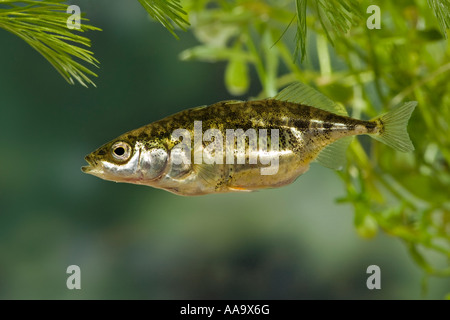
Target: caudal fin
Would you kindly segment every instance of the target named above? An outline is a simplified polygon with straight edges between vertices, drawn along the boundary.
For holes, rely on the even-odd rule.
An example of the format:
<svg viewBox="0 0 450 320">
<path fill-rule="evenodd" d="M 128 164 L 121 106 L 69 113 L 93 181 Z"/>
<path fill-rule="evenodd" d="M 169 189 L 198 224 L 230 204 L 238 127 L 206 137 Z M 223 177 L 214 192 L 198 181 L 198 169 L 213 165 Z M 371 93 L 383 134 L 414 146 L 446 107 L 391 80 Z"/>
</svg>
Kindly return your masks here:
<svg viewBox="0 0 450 320">
<path fill-rule="evenodd" d="M 409 137 L 407 130 L 407 125 L 411 115 L 417 105 L 417 101 L 410 101 L 396 107 L 390 111 L 376 118 L 382 126 L 378 134 L 371 135 L 374 139 L 378 140 L 399 151 L 406 152 L 410 152 L 414 150 L 414 147 Z"/>
</svg>

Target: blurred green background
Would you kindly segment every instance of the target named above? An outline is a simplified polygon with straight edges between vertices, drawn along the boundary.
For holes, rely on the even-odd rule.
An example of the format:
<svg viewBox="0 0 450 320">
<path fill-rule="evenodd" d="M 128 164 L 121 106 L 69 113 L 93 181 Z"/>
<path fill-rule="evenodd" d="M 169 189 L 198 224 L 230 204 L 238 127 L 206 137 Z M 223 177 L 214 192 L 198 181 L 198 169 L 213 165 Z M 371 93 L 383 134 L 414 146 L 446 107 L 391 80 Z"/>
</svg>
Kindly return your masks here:
<svg viewBox="0 0 450 320">
<path fill-rule="evenodd" d="M 0 29 L 1 156 L 0 181 L 0 299 L 7 299 L 349 299 L 372 299 L 443 298 L 450 288 L 450 279 L 429 278 L 427 294 L 423 297 L 421 285 L 423 273 L 410 257 L 399 240 L 381 233 L 373 240 L 364 240 L 357 236 L 353 222 L 353 210 L 350 205 L 336 204 L 335 199 L 344 195 L 343 184 L 334 172 L 314 164 L 308 173 L 290 186 L 253 193 L 182 197 L 161 190 L 140 186 L 107 182 L 81 172 L 85 155 L 120 134 L 187 108 L 232 98 L 225 89 L 223 79 L 225 64 L 211 64 L 179 61 L 178 56 L 182 50 L 194 45 L 196 41 L 190 33 L 182 33 L 180 41 L 175 40 L 163 27 L 151 21 L 137 1 L 76 1 L 92 23 L 104 32 L 89 32 L 95 55 L 101 62 L 95 89 L 68 85 L 44 58 L 16 36 Z M 368 290 L 366 268 L 373 263 L 381 268 L 381 290 Z M 74 264 L 81 267 L 81 290 L 68 290 L 66 268 Z M 262 88 L 252 87 L 249 96 L 256 96 Z"/>
</svg>

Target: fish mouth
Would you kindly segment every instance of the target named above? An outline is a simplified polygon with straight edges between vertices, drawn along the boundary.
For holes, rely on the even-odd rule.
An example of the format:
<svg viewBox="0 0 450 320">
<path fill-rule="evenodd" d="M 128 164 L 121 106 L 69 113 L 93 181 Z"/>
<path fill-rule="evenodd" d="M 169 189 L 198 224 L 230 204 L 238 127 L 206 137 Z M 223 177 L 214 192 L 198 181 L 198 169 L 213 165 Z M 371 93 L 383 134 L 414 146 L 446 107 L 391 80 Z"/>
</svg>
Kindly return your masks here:
<svg viewBox="0 0 450 320">
<path fill-rule="evenodd" d="M 95 168 L 96 164 L 95 160 L 92 159 L 91 156 L 92 155 L 88 155 L 84 158 L 88 164 L 87 166 L 84 166 L 81 168 L 82 172 L 86 173 L 90 173 Z"/>
</svg>

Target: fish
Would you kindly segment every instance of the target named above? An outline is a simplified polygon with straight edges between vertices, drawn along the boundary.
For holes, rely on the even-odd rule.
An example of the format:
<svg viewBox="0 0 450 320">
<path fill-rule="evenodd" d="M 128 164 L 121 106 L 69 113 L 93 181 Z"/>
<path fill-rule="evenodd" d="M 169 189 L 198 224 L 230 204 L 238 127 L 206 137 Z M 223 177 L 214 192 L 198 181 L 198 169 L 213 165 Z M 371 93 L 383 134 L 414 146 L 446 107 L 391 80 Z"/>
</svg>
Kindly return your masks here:
<svg viewBox="0 0 450 320">
<path fill-rule="evenodd" d="M 361 120 L 349 117 L 344 106 L 333 101 L 315 89 L 303 83 L 297 82 L 290 85 L 271 98 L 245 101 L 230 100 L 185 110 L 125 133 L 100 147 L 85 157 L 88 165 L 82 167 L 82 171 L 105 180 L 150 186 L 168 191 L 178 195 L 189 196 L 234 192 L 247 192 L 261 189 L 281 187 L 290 184 L 309 169 L 311 163 L 316 162 L 331 169 L 343 170 L 346 159 L 346 150 L 355 135 L 368 135 L 400 152 L 412 152 L 414 148 L 407 131 L 407 125 L 412 113 L 417 105 L 417 101 L 406 102 L 371 120 Z"/>
</svg>

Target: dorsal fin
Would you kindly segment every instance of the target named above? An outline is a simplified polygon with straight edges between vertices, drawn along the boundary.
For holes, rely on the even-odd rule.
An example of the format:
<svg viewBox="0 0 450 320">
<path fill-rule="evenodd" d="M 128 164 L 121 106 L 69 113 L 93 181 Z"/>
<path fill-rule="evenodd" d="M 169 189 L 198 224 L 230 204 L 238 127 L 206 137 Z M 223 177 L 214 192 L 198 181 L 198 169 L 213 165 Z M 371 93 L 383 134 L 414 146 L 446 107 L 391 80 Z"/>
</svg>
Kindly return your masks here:
<svg viewBox="0 0 450 320">
<path fill-rule="evenodd" d="M 340 139 L 330 144 L 323 148 L 315 160 L 317 162 L 326 167 L 337 170 L 341 170 L 345 166 L 346 162 L 346 150 L 353 139 L 352 135 L 348 137 L 340 138 Z"/>
<path fill-rule="evenodd" d="M 311 87 L 302 83 L 298 82 L 288 86 L 279 93 L 273 98 L 278 100 L 296 103 L 313 107 L 337 114 L 337 115 L 348 116 L 346 109 L 341 105 L 334 102 L 327 97 Z"/>
</svg>

